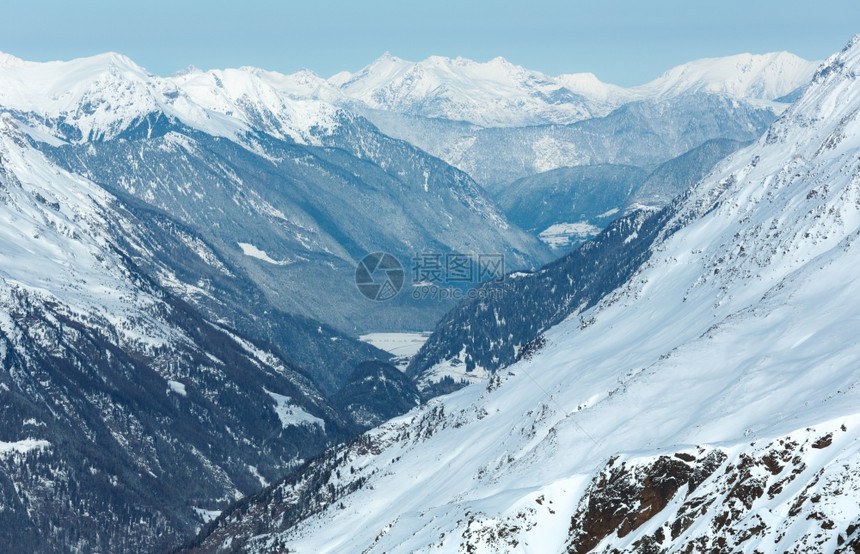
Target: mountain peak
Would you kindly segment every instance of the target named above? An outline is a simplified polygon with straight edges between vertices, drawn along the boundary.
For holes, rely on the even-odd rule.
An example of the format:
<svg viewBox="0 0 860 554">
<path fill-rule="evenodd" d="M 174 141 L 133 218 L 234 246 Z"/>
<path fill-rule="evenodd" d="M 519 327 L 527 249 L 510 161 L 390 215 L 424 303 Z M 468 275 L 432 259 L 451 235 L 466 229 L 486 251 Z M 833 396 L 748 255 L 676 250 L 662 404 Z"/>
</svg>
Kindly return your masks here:
<svg viewBox="0 0 860 554">
<path fill-rule="evenodd" d="M 24 60 L 21 59 L 13 55 L 0 51 L 0 66 L 9 67 L 20 66 L 25 64 Z"/>
<path fill-rule="evenodd" d="M 796 89 L 799 83 L 807 83 L 814 73 L 819 61 L 808 61 L 788 52 L 773 52 L 765 54 L 753 54 L 747 53 L 715 58 L 705 58 L 682 64 L 667 71 L 653 81 L 633 89 L 638 93 L 650 96 L 677 96 L 682 94 L 698 92 L 724 94 L 731 96 L 755 99 L 770 100 L 786 95 Z"/>
<path fill-rule="evenodd" d="M 81 64 L 94 66 L 94 68 L 101 67 L 135 74 L 149 78 L 154 76 L 127 56 L 116 52 L 111 51 L 66 62 L 59 62 L 74 65 Z"/>
<path fill-rule="evenodd" d="M 176 71 L 172 76 L 175 77 L 181 77 L 186 75 L 190 75 L 204 73 L 201 69 L 191 64 L 184 68 Z"/>
<path fill-rule="evenodd" d="M 404 60 L 395 56 L 389 51 L 386 51 L 374 61 L 370 65 L 381 63 L 398 63 L 404 61 Z"/>
<path fill-rule="evenodd" d="M 515 67 L 515 65 L 502 56 L 497 56 L 486 62 L 489 64 L 495 65 Z"/>
<path fill-rule="evenodd" d="M 847 68 L 851 73 L 855 73 L 860 72 L 860 32 L 851 39 L 841 51 L 834 54 L 824 61 L 819 69 L 816 73 L 816 79 L 820 77 L 822 73 L 828 73 L 833 71 L 837 68 L 843 70 Z"/>
</svg>

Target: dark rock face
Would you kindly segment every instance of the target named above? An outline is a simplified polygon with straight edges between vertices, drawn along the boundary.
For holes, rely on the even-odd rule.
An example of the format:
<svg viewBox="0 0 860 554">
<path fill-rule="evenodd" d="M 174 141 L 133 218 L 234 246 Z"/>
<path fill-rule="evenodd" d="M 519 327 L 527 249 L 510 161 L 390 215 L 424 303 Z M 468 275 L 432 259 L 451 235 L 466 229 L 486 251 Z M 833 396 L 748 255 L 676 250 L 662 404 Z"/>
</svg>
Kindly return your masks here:
<svg viewBox="0 0 860 554">
<path fill-rule="evenodd" d="M 403 373 L 389 363 L 377 361 L 367 361 L 359 364 L 347 382 L 330 401 L 359 428 L 368 429 L 376 426 L 417 406 L 421 401 L 421 396 L 415 384 Z"/>
<path fill-rule="evenodd" d="M 847 482 L 857 480 L 845 471 L 832 473 L 808 471 L 805 459 L 817 449 L 828 448 L 833 440 L 833 432 L 797 440 L 787 437 L 764 444 L 752 443 L 748 450 L 732 456 L 723 451 L 700 448 L 694 453 L 682 452 L 645 461 L 620 461 L 614 458 L 594 477 L 571 519 L 567 552 L 590 553 L 604 539 L 635 537 L 628 547 L 608 549 L 613 553 L 720 552 L 737 552 L 753 544 L 777 543 L 788 546 L 788 552 L 824 552 L 835 543 L 837 552 L 856 552 L 859 538 L 857 523 L 836 523 L 825 507 L 817 508 L 826 495 L 831 504 L 850 492 Z M 777 528 L 759 514 L 759 505 L 786 495 L 790 508 Z M 652 530 L 657 522 L 657 529 L 645 534 L 636 532 L 647 523 Z"/>
<path fill-rule="evenodd" d="M 715 451 L 700 460 L 686 453 L 660 457 L 648 465 L 628 467 L 625 463 L 616 464 L 614 459 L 592 483 L 587 492 L 584 501 L 571 519 L 569 552 L 583 554 L 590 551 L 607 536 L 614 533 L 623 538 L 640 527 L 665 508 L 681 487 L 687 485 L 687 495 L 693 492 L 699 483 L 711 475 L 725 458 L 723 453 Z M 654 536 L 651 548 L 665 540 L 665 532 L 661 530 Z"/>
</svg>

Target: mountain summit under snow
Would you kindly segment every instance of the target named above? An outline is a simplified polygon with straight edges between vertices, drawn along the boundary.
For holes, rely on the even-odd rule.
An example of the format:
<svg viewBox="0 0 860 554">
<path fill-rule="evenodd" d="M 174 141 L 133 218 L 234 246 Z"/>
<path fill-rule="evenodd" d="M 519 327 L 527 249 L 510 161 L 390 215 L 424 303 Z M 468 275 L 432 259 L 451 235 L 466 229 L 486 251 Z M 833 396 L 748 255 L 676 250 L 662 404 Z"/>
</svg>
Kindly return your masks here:
<svg viewBox="0 0 860 554">
<path fill-rule="evenodd" d="M 722 93 L 734 97 L 765 100 L 773 100 L 786 95 L 808 82 L 820 62 L 810 62 L 788 52 L 777 52 L 760 55 L 745 54 L 716 58 L 701 59 L 678 66 L 666 72 L 654 80 L 633 90 L 642 95 L 672 96 L 692 92 Z"/>
<path fill-rule="evenodd" d="M 512 64 L 503 58 L 498 57 L 485 63 L 479 63 L 463 58 L 450 58 L 433 56 L 419 63 L 402 60 L 387 53 L 352 76 L 338 75 L 333 81 L 348 98 L 360 101 L 370 108 L 444 119 L 468 121 L 484 126 L 517 126 L 533 124 L 546 120 L 551 110 L 557 120 L 576 121 L 593 116 L 588 106 L 589 100 L 562 88 L 549 77 Z"/>
<path fill-rule="evenodd" d="M 860 342 L 858 338 L 860 237 L 860 35 L 818 69 L 807 92 L 755 144 L 730 156 L 708 177 L 669 207 L 667 223 L 639 272 L 596 306 L 547 331 L 544 345 L 488 382 L 436 400 L 322 456 L 283 482 L 248 499 L 216 521 L 194 545 L 207 552 L 291 550 L 321 552 L 428 552 L 432 551 L 511 552 L 853 552 L 860 546 L 860 478 Z"/>
<path fill-rule="evenodd" d="M 19 61 L 15 58 L 4 58 L 0 64 L 0 107 L 15 114 L 22 114 L 36 140 L 80 142 L 112 139 L 129 129 L 142 124 L 153 114 L 161 114 L 207 133 L 247 143 L 247 135 L 262 132 L 300 143 L 318 143 L 317 137 L 335 129 L 343 112 L 328 102 L 310 98 L 296 99 L 296 91 L 303 91 L 316 96 L 326 96 L 323 85 L 312 87 L 304 74 L 291 77 L 252 68 L 203 71 L 191 69 L 166 78 L 152 75 L 125 56 L 113 52 L 85 58 L 44 63 Z"/>
<path fill-rule="evenodd" d="M 339 88 L 345 97 L 359 101 L 369 108 L 425 117 L 464 121 L 487 127 L 507 127 L 544 124 L 565 124 L 605 115 L 613 109 L 632 101 L 669 98 L 693 92 L 717 93 L 739 98 L 770 101 L 783 96 L 806 84 L 818 65 L 786 52 L 759 55 L 745 54 L 720 58 L 702 59 L 673 68 L 651 82 L 641 86 L 626 88 L 601 82 L 597 77 L 590 73 L 568 74 L 553 77 L 515 65 L 500 57 L 481 63 L 462 58 L 431 57 L 419 62 L 406 61 L 387 53 L 355 74 L 341 73 L 329 79 L 329 83 Z"/>
</svg>

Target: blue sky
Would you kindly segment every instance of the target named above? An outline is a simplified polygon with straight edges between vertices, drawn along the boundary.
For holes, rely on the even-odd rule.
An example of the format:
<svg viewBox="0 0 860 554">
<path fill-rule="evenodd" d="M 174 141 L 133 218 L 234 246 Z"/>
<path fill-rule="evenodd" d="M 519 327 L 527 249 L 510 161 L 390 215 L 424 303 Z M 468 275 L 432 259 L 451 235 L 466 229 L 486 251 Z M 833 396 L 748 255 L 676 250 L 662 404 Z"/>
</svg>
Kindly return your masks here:
<svg viewBox="0 0 860 554">
<path fill-rule="evenodd" d="M 155 74 L 167 75 L 192 64 L 203 69 L 251 65 L 287 73 L 307 68 L 327 77 L 341 70 L 356 71 L 386 51 L 403 58 L 417 61 L 431 55 L 462 56 L 482 61 L 501 55 L 514 63 L 551 74 L 591 71 L 604 81 L 627 86 L 644 83 L 673 66 L 697 58 L 749 52 L 790 51 L 808 59 L 820 59 L 841 48 L 860 28 L 860 2 L 839 0 L 762 2 L 758 0 L 704 2 L 686 1 L 571 1 L 549 0 L 480 2 L 467 0 L 383 1 L 306 0 L 302 2 L 253 0 L 200 2 L 155 0 L 147 2 L 6 0 L 0 16 L 0 50 L 31 60 L 68 59 L 112 50 L 125 54 Z"/>
</svg>

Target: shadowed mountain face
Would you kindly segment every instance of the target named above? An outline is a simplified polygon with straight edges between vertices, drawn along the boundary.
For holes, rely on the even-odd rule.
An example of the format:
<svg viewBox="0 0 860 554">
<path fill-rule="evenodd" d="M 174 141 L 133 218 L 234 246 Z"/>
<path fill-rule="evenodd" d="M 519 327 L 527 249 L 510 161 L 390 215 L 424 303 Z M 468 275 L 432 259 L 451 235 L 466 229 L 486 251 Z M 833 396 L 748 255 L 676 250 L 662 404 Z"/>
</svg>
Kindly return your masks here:
<svg viewBox="0 0 860 554">
<path fill-rule="evenodd" d="M 408 270 L 412 259 L 425 252 L 500 253 L 511 267 L 529 267 L 548 258 L 542 244 L 508 223 L 486 193 L 466 175 L 408 145 L 383 136 L 362 121 L 325 139 L 338 147 L 322 147 L 299 145 L 264 136 L 254 139 L 262 152 L 254 152 L 233 142 L 206 135 L 160 117 L 145 138 L 131 131 L 112 141 L 53 147 L 39 143 L 48 156 L 70 170 L 83 174 L 117 194 L 130 195 L 185 224 L 206 238 L 220 255 L 241 267 L 276 309 L 315 318 L 351 333 L 379 329 L 427 328 L 451 303 L 413 301 L 407 291 L 391 303 L 369 302 L 356 287 L 354 273 L 357 262 L 368 252 L 390 252 Z"/>
<path fill-rule="evenodd" d="M 238 269 L 222 261 L 198 236 L 165 217 L 135 210 L 90 182 L 57 168 L 31 147 L 14 121 L 4 117 L 0 123 L 0 254 L 0 399 L 0 460 L 3 494 L 0 531 L 17 548 L 33 551 L 107 551 L 158 550 L 194 530 L 203 522 L 199 510 L 213 510 L 281 475 L 324 448 L 350 436 L 356 428 L 326 401 L 307 372 L 289 360 L 283 351 L 199 314 L 191 305 L 159 284 L 158 276 L 192 273 L 215 284 L 195 294 L 211 296 L 208 307 L 218 310 L 218 294 L 242 290 Z M 298 328 L 311 337 L 305 321 L 283 315 L 282 330 Z M 340 351 L 372 355 L 372 351 L 344 341 Z M 243 299 L 262 305 L 260 292 L 245 288 Z M 335 358 L 338 348 L 324 350 L 325 357 Z M 300 344 L 301 332 L 291 337 Z"/>
<path fill-rule="evenodd" d="M 651 172 L 637 167 L 606 164 L 578 166 L 553 170 L 517 180 L 513 183 L 492 190 L 494 197 L 512 222 L 535 234 L 556 252 L 563 252 L 595 236 L 612 221 L 634 210 L 662 208 L 699 181 L 721 160 L 731 153 L 748 144 L 726 139 L 714 139 L 660 165 Z"/>
<path fill-rule="evenodd" d="M 420 393 L 410 378 L 390 363 L 369 360 L 358 365 L 348 381 L 331 400 L 355 424 L 365 429 L 372 428 L 417 406 L 421 401 Z"/>
<path fill-rule="evenodd" d="M 713 94 L 691 94 L 667 99 L 635 101 L 621 106 L 607 115 L 566 125 L 547 125 L 528 127 L 483 128 L 456 122 L 423 119 L 384 112 L 362 112 L 385 133 L 411 142 L 465 171 L 483 186 L 497 193 L 508 184 L 522 178 L 563 167 L 606 164 L 635 166 L 651 169 L 712 139 L 727 139 L 744 142 L 758 138 L 785 105 L 767 107 Z"/>
</svg>

